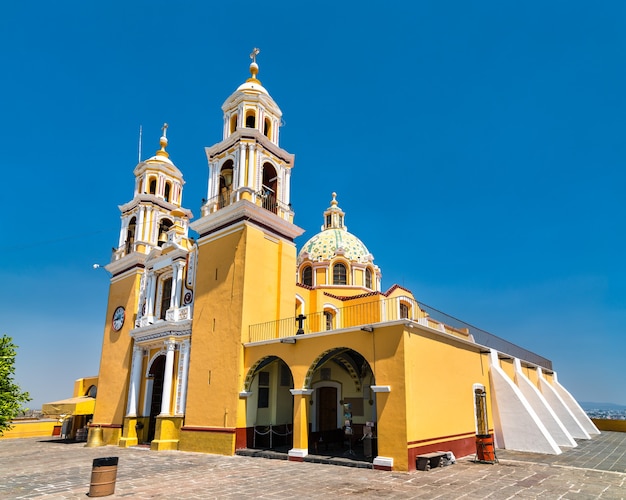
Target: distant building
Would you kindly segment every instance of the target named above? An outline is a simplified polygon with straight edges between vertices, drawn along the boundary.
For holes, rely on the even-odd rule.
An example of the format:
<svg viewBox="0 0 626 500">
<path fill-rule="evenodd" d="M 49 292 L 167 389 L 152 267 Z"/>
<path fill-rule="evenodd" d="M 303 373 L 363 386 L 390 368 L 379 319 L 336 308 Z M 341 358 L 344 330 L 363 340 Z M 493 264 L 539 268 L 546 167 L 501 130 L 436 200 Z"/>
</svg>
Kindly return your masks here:
<svg viewBox="0 0 626 500">
<path fill-rule="evenodd" d="M 156 155 L 136 165 L 134 199 L 121 206 L 120 240 L 107 269 L 112 273 L 93 426 L 101 426 L 106 443 L 131 446 L 144 441 L 154 450 L 187 450 L 233 455 L 237 449 L 259 447 L 285 448 L 291 460 L 301 461 L 310 453 L 344 453 L 368 439 L 374 467 L 389 470 L 415 470 L 416 456 L 434 450 L 453 451 L 458 457 L 476 452 L 476 435 L 494 435 L 499 447 L 552 453 L 599 432 L 559 382 L 548 361 L 496 338 L 477 339 L 470 329 L 442 323 L 418 303 L 412 293 L 397 284 L 382 292 L 381 272 L 363 241 L 347 231 L 346 218 L 334 195 L 324 214 L 322 229 L 297 252 L 294 239 L 304 232 L 293 223 L 293 208 L 307 201 L 291 199 L 290 182 L 295 156 L 279 147 L 282 111 L 259 80 L 254 51 L 250 77 L 223 103 L 223 140 L 206 149 L 209 170 L 208 193 L 197 220 L 182 206 L 183 176 L 168 155 L 166 125 Z M 197 242 L 188 237 L 189 227 L 199 234 Z"/>
</svg>

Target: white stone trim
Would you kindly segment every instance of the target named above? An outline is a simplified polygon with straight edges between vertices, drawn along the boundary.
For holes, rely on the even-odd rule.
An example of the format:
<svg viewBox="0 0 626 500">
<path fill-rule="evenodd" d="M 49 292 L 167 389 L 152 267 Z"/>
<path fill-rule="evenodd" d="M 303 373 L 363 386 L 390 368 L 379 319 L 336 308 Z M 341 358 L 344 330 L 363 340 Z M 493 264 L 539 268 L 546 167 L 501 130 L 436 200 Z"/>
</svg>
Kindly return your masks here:
<svg viewBox="0 0 626 500">
<path fill-rule="evenodd" d="M 299 458 L 303 458 L 307 456 L 308 456 L 308 450 L 306 449 L 301 449 L 293 448 L 289 450 L 288 455 L 290 457 Z"/>
<path fill-rule="evenodd" d="M 373 461 L 373 465 L 376 466 L 388 468 L 392 468 L 393 467 L 394 459 L 391 457 L 376 456 Z"/>
<path fill-rule="evenodd" d="M 371 390 L 375 393 L 390 393 L 392 388 L 388 385 L 373 385 L 369 387 L 371 388 Z"/>
<path fill-rule="evenodd" d="M 310 396 L 314 391 L 314 389 L 290 389 L 290 391 L 293 396 L 300 395 Z"/>
</svg>

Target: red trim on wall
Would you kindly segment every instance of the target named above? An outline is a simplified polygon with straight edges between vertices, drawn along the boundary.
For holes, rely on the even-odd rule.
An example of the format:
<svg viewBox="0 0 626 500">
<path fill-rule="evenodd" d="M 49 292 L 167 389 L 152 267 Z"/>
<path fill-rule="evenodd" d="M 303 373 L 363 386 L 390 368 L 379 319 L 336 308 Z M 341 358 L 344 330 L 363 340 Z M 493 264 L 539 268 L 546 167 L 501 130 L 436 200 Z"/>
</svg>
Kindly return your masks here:
<svg viewBox="0 0 626 500">
<path fill-rule="evenodd" d="M 458 439 L 453 439 L 437 443 L 414 447 L 408 449 L 408 467 L 409 471 L 416 471 L 416 459 L 418 455 L 439 451 L 450 451 L 457 457 L 461 457 L 477 453 L 476 452 L 476 443 L 475 436 L 473 433 L 471 436 Z"/>
<path fill-rule="evenodd" d="M 249 428 L 236 428 L 235 433 L 236 437 L 235 444 L 235 449 L 240 449 L 247 448 L 247 441 L 249 432 Z"/>
<path fill-rule="evenodd" d="M 237 429 L 233 428 L 209 427 L 203 427 L 183 426 L 180 431 L 208 432 L 220 433 L 235 434 Z"/>
<path fill-rule="evenodd" d="M 373 466 L 375 470 L 390 471 L 388 472 L 392 471 L 392 467 L 388 466 L 375 465 Z M 415 467 L 412 469 L 415 470 Z"/>
<path fill-rule="evenodd" d="M 300 462 L 304 462 L 304 457 L 302 457 L 288 456 L 288 460 L 291 461 Z"/>
</svg>

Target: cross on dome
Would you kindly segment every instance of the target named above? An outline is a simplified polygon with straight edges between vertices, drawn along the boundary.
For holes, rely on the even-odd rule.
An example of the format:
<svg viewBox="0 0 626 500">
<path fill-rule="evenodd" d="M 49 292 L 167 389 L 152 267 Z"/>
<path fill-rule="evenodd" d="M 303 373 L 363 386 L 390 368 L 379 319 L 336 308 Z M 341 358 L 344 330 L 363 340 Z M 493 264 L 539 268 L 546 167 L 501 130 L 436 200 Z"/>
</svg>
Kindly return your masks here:
<svg viewBox="0 0 626 500">
<path fill-rule="evenodd" d="M 161 149 L 155 153 L 159 156 L 162 156 L 169 157 L 169 155 L 165 149 L 168 143 L 168 140 L 166 135 L 168 127 L 168 123 L 164 123 L 161 129 L 162 131 L 162 135 L 160 139 L 160 143 Z"/>
<path fill-rule="evenodd" d="M 255 47 L 251 52 L 250 57 L 252 60 L 250 67 L 251 78 L 247 80 L 249 82 L 260 83 L 257 78 L 259 67 L 256 61 L 256 56 L 260 53 L 260 49 Z"/>
</svg>

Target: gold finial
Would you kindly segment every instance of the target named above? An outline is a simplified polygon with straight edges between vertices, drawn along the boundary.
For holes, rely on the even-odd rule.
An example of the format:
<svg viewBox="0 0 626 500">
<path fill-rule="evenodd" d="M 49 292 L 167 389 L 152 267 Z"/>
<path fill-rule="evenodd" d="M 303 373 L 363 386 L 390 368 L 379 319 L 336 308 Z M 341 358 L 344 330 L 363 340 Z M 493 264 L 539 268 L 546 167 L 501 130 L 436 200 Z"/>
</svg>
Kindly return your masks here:
<svg viewBox="0 0 626 500">
<path fill-rule="evenodd" d="M 251 77 L 246 81 L 256 83 L 260 83 L 257 78 L 259 68 L 256 60 L 256 56 L 260 53 L 260 49 L 255 47 L 252 51 L 250 55 L 252 62 L 250 65 L 250 69 Z"/>
<path fill-rule="evenodd" d="M 337 206 L 338 202 L 336 200 L 336 196 L 337 196 L 336 192 L 333 192 L 332 194 L 332 198 L 333 198 L 331 202 L 331 206 Z"/>
<path fill-rule="evenodd" d="M 166 136 L 168 125 L 167 123 L 164 123 L 161 129 L 162 131 L 162 135 L 160 139 L 160 144 L 161 148 L 156 154 L 160 156 L 170 157 L 169 156 L 165 149 L 168 143 L 167 136 Z"/>
</svg>

